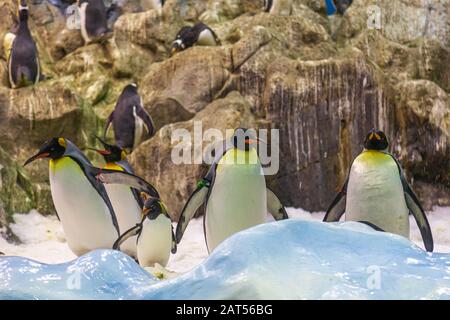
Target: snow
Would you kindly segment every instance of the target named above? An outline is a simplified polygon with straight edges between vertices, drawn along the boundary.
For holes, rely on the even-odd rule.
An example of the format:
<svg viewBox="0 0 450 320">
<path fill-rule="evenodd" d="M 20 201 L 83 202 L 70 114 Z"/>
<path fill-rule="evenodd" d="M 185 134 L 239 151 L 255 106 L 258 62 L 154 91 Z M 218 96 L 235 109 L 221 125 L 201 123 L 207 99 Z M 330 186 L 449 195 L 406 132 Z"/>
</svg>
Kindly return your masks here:
<svg viewBox="0 0 450 320">
<path fill-rule="evenodd" d="M 11 229 L 23 243 L 19 245 L 9 243 L 0 236 L 0 251 L 6 255 L 21 256 L 45 263 L 60 263 L 70 261 L 76 258 L 67 246 L 61 224 L 55 216 L 43 216 L 34 210 L 27 214 L 14 214 L 15 223 L 11 224 Z M 171 256 L 167 269 L 178 274 L 186 273 L 204 261 L 208 256 L 203 233 L 203 219 L 196 219 L 191 221 L 179 246 L 176 254 Z M 450 253 L 450 207 L 436 207 L 427 215 L 433 232 L 435 244 L 435 252 L 443 252 Z M 302 209 L 287 208 L 290 218 L 311 221 L 323 221 L 324 212 L 317 212 L 311 213 Z M 416 222 L 411 216 L 411 240 L 423 249 L 423 243 Z M 272 217 L 268 217 L 268 221 L 273 221 Z"/>
<path fill-rule="evenodd" d="M 59 264 L 43 264 L 20 257 L 0 257 L 0 299 L 226 299 L 450 299 L 450 254 L 425 252 L 404 237 L 375 231 L 366 225 L 354 222 L 334 223 L 323 223 L 298 219 L 290 219 L 285 221 L 267 223 L 236 234 L 226 240 L 201 264 L 187 273 L 166 281 L 160 281 L 137 265 L 132 259 L 118 251 L 110 250 L 96 250 L 70 262 Z"/>
</svg>

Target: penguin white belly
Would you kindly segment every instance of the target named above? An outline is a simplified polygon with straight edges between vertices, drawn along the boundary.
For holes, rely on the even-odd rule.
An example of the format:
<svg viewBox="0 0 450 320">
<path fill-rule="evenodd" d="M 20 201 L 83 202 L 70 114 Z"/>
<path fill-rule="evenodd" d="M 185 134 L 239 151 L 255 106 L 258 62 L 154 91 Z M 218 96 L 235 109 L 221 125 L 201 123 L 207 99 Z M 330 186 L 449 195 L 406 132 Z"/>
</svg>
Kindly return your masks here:
<svg viewBox="0 0 450 320">
<path fill-rule="evenodd" d="M 229 161 L 237 151 L 238 160 L 244 153 L 244 151 L 234 149 L 227 152 L 220 162 L 217 168 L 213 187 L 208 199 L 205 218 L 206 238 L 209 252 L 212 252 L 220 243 L 233 234 L 243 230 L 265 222 L 267 211 L 266 188 L 265 178 L 255 150 L 250 151 L 250 157 L 257 162 L 250 164 L 234 164 Z"/>
<path fill-rule="evenodd" d="M 198 39 L 196 43 L 197 45 L 206 46 L 216 46 L 217 44 L 215 38 L 213 34 L 210 29 L 206 29 L 202 31 L 201 31 L 198 37 Z"/>
<path fill-rule="evenodd" d="M 379 227 L 385 231 L 401 235 L 409 238 L 409 211 L 407 207 L 400 178 L 399 171 L 395 160 L 388 155 L 380 152 L 372 151 L 365 151 L 355 159 L 351 169 L 347 190 L 346 207 L 346 220 L 353 221 L 367 221 Z"/>
<path fill-rule="evenodd" d="M 67 242 L 71 250 L 78 256 L 99 248 L 112 248 L 113 244 L 118 237 L 118 233 L 113 224 L 111 215 L 107 206 L 99 194 L 90 183 L 77 163 L 67 156 L 50 162 L 49 176 L 53 201 L 64 230 Z"/>
<path fill-rule="evenodd" d="M 172 225 L 170 219 L 162 214 L 160 214 L 155 220 L 145 219 L 142 225 L 142 229 L 137 241 L 137 253 L 139 264 L 143 267 L 152 267 L 156 262 L 165 268 L 169 260 L 172 244 Z"/>
<path fill-rule="evenodd" d="M 141 221 L 141 210 L 129 186 L 113 184 L 104 185 L 111 202 L 116 215 L 119 226 L 120 232 L 123 233 L 133 227 Z M 132 236 L 120 245 L 120 250 L 131 256 L 137 258 L 137 253 L 136 244 L 137 236 Z"/>
<path fill-rule="evenodd" d="M 135 121 L 134 140 L 133 145 L 133 149 L 135 149 L 141 142 L 144 129 L 144 122 L 136 113 L 136 107 L 133 107 L 133 113 Z"/>
</svg>

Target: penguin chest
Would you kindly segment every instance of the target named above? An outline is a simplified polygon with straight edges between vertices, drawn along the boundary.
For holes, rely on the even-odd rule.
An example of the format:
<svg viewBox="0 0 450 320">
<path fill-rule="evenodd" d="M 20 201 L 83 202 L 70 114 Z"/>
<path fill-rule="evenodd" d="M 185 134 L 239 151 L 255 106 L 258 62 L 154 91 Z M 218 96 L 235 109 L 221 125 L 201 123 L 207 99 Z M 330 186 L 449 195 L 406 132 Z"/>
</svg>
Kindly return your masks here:
<svg viewBox="0 0 450 320">
<path fill-rule="evenodd" d="M 390 156 L 381 152 L 369 151 L 365 151 L 355 159 L 351 169 L 347 190 L 346 213 L 346 220 L 355 221 L 366 221 L 374 224 L 385 231 L 409 237 L 409 212 L 407 208 L 399 173 L 397 165 L 394 159 Z"/>
<path fill-rule="evenodd" d="M 104 185 L 116 215 L 121 234 L 133 227 L 141 221 L 141 209 L 130 188 L 127 186 L 115 184 Z M 137 236 L 132 236 L 121 244 L 121 250 L 130 256 L 137 257 L 136 246 L 136 240 Z"/>
<path fill-rule="evenodd" d="M 225 161 L 221 160 L 216 171 L 216 176 L 207 203 L 205 222 L 205 229 L 207 245 L 210 252 L 224 240 L 233 234 L 256 225 L 264 223 L 267 212 L 265 179 L 258 158 L 254 158 L 255 162 L 243 163 L 238 160 L 237 163 L 227 163 L 229 159 L 229 154 L 233 156 L 234 150 L 228 152 L 224 157 Z M 244 151 L 237 150 L 238 158 Z"/>
<path fill-rule="evenodd" d="M 137 115 L 135 106 L 133 106 L 133 114 L 135 122 L 134 125 L 134 134 L 133 149 L 135 148 L 141 143 L 144 130 L 144 121 Z"/>
<path fill-rule="evenodd" d="M 77 163 L 67 156 L 50 162 L 49 177 L 53 201 L 64 230 L 67 242 L 71 250 L 77 255 L 81 255 L 95 249 L 104 248 L 111 248 L 114 242 L 118 238 L 118 233 L 112 222 L 112 217 L 108 207 L 101 196 L 89 181 Z"/>
<path fill-rule="evenodd" d="M 137 241 L 137 253 L 139 264 L 144 267 L 149 267 L 157 263 L 164 267 L 166 266 L 169 260 L 172 243 L 172 225 L 170 219 L 161 214 L 155 219 L 153 220 L 146 218 L 142 225 L 142 229 Z"/>
<path fill-rule="evenodd" d="M 207 29 L 203 29 L 205 30 L 201 31 L 198 37 L 196 44 L 202 46 L 216 46 L 217 44 L 214 36 L 211 30 Z"/>
</svg>

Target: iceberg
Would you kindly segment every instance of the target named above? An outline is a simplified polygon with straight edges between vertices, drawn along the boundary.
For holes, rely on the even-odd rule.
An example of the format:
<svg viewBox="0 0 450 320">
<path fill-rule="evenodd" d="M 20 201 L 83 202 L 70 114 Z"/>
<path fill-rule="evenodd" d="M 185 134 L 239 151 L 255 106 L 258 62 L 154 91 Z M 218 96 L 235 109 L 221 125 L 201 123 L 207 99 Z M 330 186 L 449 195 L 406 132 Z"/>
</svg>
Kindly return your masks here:
<svg viewBox="0 0 450 320">
<path fill-rule="evenodd" d="M 188 272 L 173 279 L 161 281 L 144 270 L 130 258 L 120 252 L 111 250 L 96 250 L 67 263 L 57 264 L 45 264 L 19 257 L 0 257 L 0 299 L 450 299 L 450 254 L 427 253 L 407 239 L 396 235 L 374 231 L 369 226 L 354 222 L 348 222 L 327 224 L 315 221 L 295 220 L 285 220 L 261 225 L 236 234 L 225 241 L 202 263 Z"/>
</svg>

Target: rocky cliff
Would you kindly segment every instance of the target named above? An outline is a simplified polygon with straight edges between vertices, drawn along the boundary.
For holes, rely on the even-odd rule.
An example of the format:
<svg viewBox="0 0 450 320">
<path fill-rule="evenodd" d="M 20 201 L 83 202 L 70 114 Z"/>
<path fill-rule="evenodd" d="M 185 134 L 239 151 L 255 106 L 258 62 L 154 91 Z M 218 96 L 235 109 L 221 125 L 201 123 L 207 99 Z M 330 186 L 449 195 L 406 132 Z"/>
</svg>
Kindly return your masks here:
<svg viewBox="0 0 450 320">
<path fill-rule="evenodd" d="M 290 17 L 261 12 L 262 0 L 208 1 L 168 0 L 162 11 L 143 11 L 139 0 L 120 0 L 121 15 L 114 23 L 112 37 L 105 42 L 85 46 L 78 30 L 68 30 L 62 11 L 45 0 L 29 2 L 31 14 L 30 28 L 37 43 L 46 80 L 33 87 L 12 90 L 8 87 L 4 49 L 0 61 L 0 207 L 5 221 L 14 211 L 26 211 L 34 207 L 44 213 L 53 213 L 48 183 L 47 162 L 36 162 L 25 172 L 20 165 L 43 141 L 52 136 L 66 136 L 82 148 L 95 145 L 93 135 L 100 132 L 123 87 L 130 82 L 138 83 L 145 106 L 154 119 L 158 130 L 155 136 L 139 146 L 129 158 L 137 172 L 157 187 L 175 219 L 204 168 L 200 165 L 175 166 L 170 159 L 172 144 L 169 133 L 178 128 L 192 129 L 194 121 L 201 120 L 204 128 L 226 129 L 241 126 L 280 129 L 281 168 L 277 175 L 269 177 L 269 183 L 280 195 L 285 204 L 312 210 L 324 210 L 344 180 L 352 160 L 360 151 L 365 133 L 372 127 L 384 129 L 391 142 L 391 149 L 400 159 L 413 185 L 428 208 L 435 204 L 450 205 L 450 17 L 450 2 L 446 0 L 422 1 L 355 0 L 345 15 L 327 18 L 322 0 L 294 0 Z M 193 47 L 170 58 L 168 53 L 171 43 L 181 26 L 202 20 L 215 30 L 222 43 L 221 47 Z M 0 39 L 14 26 L 17 1 L 5 0 L 0 5 Z M 380 15 L 376 17 L 368 6 L 377 4 Z M 378 17 L 380 24 L 378 29 L 368 22 Z"/>
</svg>

